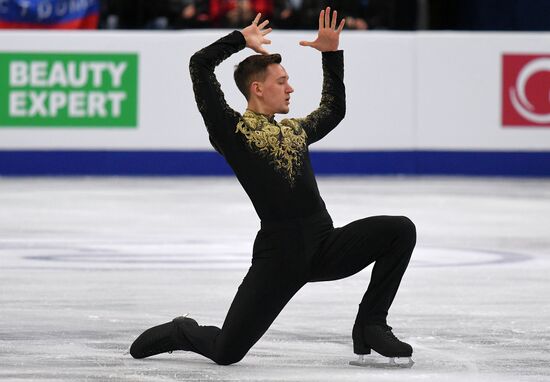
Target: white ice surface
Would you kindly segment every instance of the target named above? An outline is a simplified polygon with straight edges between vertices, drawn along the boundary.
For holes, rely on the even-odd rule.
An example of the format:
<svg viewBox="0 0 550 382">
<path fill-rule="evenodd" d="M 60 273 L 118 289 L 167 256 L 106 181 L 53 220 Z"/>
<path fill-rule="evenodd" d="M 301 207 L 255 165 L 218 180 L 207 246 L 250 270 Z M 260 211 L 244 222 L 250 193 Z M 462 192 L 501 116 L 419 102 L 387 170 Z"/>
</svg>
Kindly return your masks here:
<svg viewBox="0 0 550 382">
<path fill-rule="evenodd" d="M 396 334 L 413 345 L 415 366 L 406 370 L 365 369 L 347 365 L 353 358 L 350 333 L 357 305 L 369 281 L 370 267 L 357 275 L 338 282 L 308 284 L 295 296 L 267 333 L 241 362 L 225 368 L 192 353 L 176 352 L 138 361 L 122 353 L 142 330 L 187 312 L 203 324 L 220 325 L 250 261 L 252 243 L 259 224 L 249 200 L 233 178 L 40 178 L 0 178 L 0 381 L 179 381 L 190 380 L 247 381 L 550 381 L 550 180 L 410 178 L 319 178 L 320 189 L 337 226 L 367 216 L 381 214 L 407 215 L 417 224 L 418 246 L 388 318 Z"/>
</svg>

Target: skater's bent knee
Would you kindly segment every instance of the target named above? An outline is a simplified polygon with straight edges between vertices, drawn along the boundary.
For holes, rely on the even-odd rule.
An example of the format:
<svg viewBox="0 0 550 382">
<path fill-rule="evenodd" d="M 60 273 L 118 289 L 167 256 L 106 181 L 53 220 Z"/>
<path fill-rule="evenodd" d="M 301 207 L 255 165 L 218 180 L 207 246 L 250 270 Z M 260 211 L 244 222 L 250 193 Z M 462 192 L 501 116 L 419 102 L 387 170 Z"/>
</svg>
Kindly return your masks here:
<svg viewBox="0 0 550 382">
<path fill-rule="evenodd" d="M 220 346 L 217 350 L 213 359 L 218 365 L 222 365 L 227 366 L 238 362 L 243 359 L 247 352 L 233 347 L 224 346 Z"/>
<path fill-rule="evenodd" d="M 398 219 L 399 223 L 399 230 L 400 234 L 403 238 L 412 242 L 416 242 L 416 227 L 414 223 L 408 217 L 404 216 L 399 216 L 395 218 Z"/>
<path fill-rule="evenodd" d="M 413 223 L 411 219 L 405 216 L 400 216 L 401 220 L 404 227 L 410 231 L 415 234 L 416 232 L 416 227 L 414 223 Z"/>
<path fill-rule="evenodd" d="M 227 359 L 223 358 L 215 361 L 217 362 L 216 363 L 221 366 L 228 366 L 237 362 L 239 361 L 234 361 L 231 359 Z"/>
<path fill-rule="evenodd" d="M 219 365 L 226 366 L 239 362 L 244 356 L 237 355 L 231 354 L 221 354 L 223 355 L 218 355 L 214 361 Z"/>
</svg>

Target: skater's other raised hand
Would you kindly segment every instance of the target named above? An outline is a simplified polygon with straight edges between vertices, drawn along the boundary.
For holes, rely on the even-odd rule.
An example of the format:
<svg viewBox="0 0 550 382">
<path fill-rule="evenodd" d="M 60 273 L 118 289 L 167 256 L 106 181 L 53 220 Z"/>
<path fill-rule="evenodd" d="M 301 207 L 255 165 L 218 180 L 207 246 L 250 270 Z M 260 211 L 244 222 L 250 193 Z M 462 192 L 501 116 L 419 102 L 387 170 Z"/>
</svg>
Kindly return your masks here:
<svg viewBox="0 0 550 382">
<path fill-rule="evenodd" d="M 309 46 L 322 52 L 338 50 L 340 32 L 341 32 L 345 24 L 345 19 L 341 20 L 337 28 L 336 29 L 337 19 L 337 12 L 335 9 L 332 14 L 332 21 L 330 15 L 330 6 L 325 9 L 320 11 L 319 22 L 319 29 L 317 38 L 313 41 L 300 41 L 300 45 L 305 46 Z"/>
<path fill-rule="evenodd" d="M 261 13 L 258 13 L 252 23 L 241 31 L 246 41 L 246 46 L 250 48 L 256 52 L 262 54 L 268 54 L 270 53 L 261 46 L 267 44 L 271 44 L 271 40 L 264 37 L 273 30 L 271 28 L 263 29 L 268 25 L 269 21 L 265 20 L 260 24 L 258 25 L 259 20 L 260 22 Z"/>
</svg>

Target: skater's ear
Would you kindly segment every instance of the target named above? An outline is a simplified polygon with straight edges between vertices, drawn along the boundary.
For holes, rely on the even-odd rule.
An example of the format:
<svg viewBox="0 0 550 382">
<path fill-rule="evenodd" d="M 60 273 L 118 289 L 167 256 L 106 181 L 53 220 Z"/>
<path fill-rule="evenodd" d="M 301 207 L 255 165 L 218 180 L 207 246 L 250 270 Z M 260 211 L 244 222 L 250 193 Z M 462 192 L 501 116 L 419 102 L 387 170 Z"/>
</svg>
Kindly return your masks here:
<svg viewBox="0 0 550 382">
<path fill-rule="evenodd" d="M 263 84 L 259 81 L 253 81 L 250 86 L 250 95 L 253 96 L 258 97 L 262 97 L 263 93 Z"/>
</svg>

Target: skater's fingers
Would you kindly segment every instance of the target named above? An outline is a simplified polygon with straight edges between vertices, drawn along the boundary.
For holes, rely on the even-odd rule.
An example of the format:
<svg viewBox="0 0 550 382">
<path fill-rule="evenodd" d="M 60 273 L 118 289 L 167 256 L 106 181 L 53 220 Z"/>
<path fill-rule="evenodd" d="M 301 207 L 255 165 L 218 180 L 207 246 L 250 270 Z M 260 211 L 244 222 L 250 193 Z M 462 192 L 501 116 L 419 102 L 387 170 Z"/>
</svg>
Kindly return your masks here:
<svg viewBox="0 0 550 382">
<path fill-rule="evenodd" d="M 345 23 L 345 18 L 343 18 L 340 23 L 338 28 L 337 31 L 339 33 L 343 30 Z"/>
<path fill-rule="evenodd" d="M 261 13 L 258 13 L 252 23 L 252 24 L 257 25 L 261 17 Z"/>
</svg>

